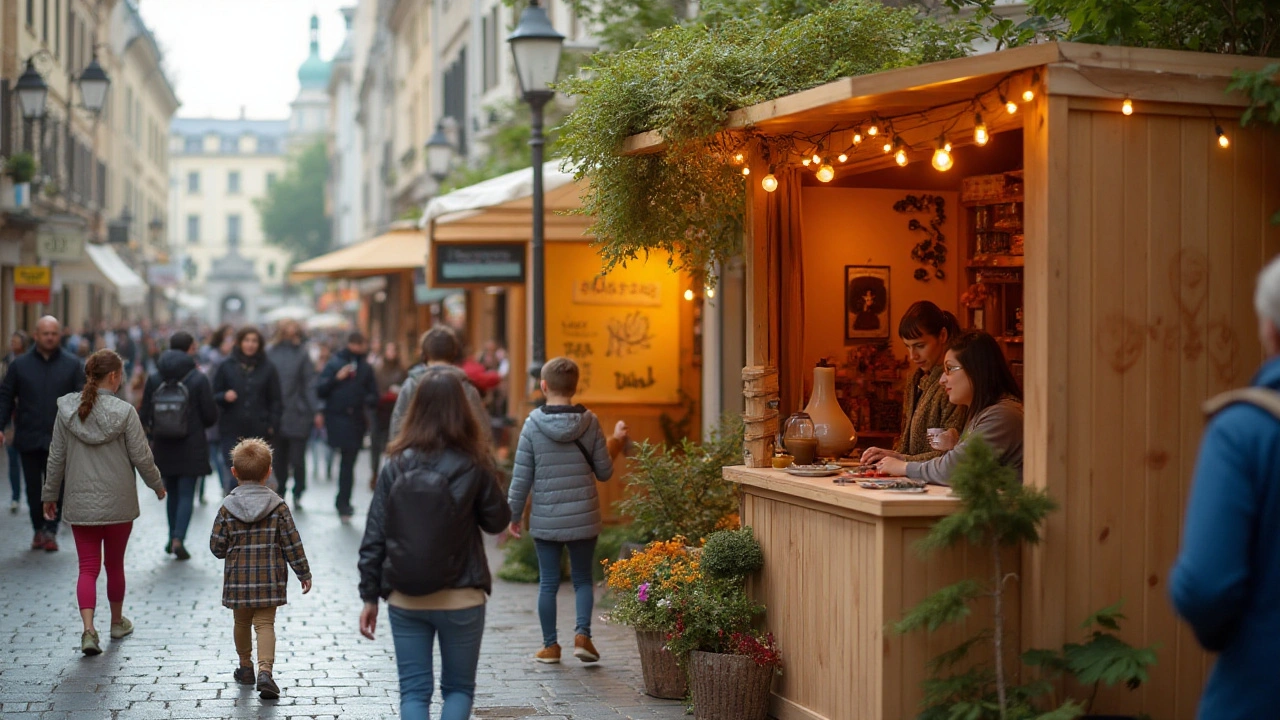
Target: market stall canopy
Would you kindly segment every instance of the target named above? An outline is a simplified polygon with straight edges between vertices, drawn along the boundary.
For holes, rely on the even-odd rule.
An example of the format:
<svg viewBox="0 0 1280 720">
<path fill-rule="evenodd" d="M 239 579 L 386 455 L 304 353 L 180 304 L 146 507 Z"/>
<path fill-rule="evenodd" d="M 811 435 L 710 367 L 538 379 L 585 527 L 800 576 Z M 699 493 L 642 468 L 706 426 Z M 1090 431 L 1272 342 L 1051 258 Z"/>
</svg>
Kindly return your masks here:
<svg viewBox="0 0 1280 720">
<path fill-rule="evenodd" d="M 412 227 L 401 227 L 376 237 L 334 251 L 299 264 L 290 273 L 290 278 L 295 281 L 325 278 L 357 278 L 409 271 L 423 266 L 427 251 L 425 237 L 421 231 Z"/>
<path fill-rule="evenodd" d="M 492 241 L 496 242 L 527 241 L 531 234 L 533 168 L 525 168 L 432 199 L 425 207 L 420 226 L 427 229 L 431 241 Z M 545 241 L 580 241 L 592 238 L 587 232 L 592 220 L 587 216 L 565 215 L 563 211 L 579 209 L 583 184 L 574 180 L 573 173 L 560 169 L 560 160 L 544 163 Z"/>
<path fill-rule="evenodd" d="M 78 261 L 66 263 L 58 263 L 55 268 L 56 278 L 63 283 L 84 283 L 97 285 L 113 290 L 116 294 L 120 304 L 126 306 L 142 305 L 147 296 L 147 284 L 120 257 L 111 246 L 90 243 L 85 245 L 85 257 Z"/>
</svg>

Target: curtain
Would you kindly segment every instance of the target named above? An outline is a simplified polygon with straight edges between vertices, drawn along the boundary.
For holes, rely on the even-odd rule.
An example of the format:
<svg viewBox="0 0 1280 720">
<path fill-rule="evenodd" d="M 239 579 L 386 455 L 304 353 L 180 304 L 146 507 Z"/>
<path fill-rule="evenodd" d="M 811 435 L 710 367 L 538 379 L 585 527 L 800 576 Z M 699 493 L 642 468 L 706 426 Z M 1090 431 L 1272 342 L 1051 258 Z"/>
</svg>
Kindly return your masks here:
<svg viewBox="0 0 1280 720">
<path fill-rule="evenodd" d="M 770 356 L 777 358 L 780 394 L 780 419 L 783 423 L 791 413 L 801 411 L 805 402 L 804 392 L 803 341 L 805 314 L 803 290 L 801 181 L 802 173 L 796 167 L 777 170 L 778 189 L 767 197 L 766 218 L 768 265 L 772 273 L 770 298 Z"/>
</svg>

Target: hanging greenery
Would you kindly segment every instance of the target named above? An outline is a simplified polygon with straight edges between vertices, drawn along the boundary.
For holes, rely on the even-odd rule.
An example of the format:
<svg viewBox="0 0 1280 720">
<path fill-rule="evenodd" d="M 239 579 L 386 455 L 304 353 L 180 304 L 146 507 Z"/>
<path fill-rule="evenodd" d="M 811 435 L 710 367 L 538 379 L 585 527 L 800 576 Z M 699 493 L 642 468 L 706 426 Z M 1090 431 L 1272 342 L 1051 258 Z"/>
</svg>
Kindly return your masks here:
<svg viewBox="0 0 1280 720">
<path fill-rule="evenodd" d="M 595 58 L 580 75 L 562 83 L 560 89 L 579 101 L 560 129 L 561 152 L 580 178 L 589 180 L 579 213 L 592 217 L 606 270 L 657 248 L 671 253 L 674 264 L 697 273 L 740 251 L 745 199 L 743 174 L 728 161 L 743 143 L 743 136 L 729 137 L 722 132 L 731 111 L 845 77 L 951 58 L 962 54 L 946 27 L 909 9 L 893 9 L 874 0 L 839 0 L 798 18 L 779 11 L 726 18 L 714 27 L 698 24 L 661 29 L 636 48 Z M 650 129 L 659 133 L 666 145 L 664 152 L 632 156 L 622 155 L 625 138 Z"/>
</svg>

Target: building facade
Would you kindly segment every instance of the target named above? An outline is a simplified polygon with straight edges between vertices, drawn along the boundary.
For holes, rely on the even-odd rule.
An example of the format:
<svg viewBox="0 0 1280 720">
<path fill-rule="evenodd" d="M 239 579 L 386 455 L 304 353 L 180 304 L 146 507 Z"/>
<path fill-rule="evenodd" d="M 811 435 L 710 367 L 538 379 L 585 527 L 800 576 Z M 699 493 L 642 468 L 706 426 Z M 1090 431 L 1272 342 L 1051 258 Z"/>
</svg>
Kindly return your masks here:
<svg viewBox="0 0 1280 720">
<path fill-rule="evenodd" d="M 328 142 L 330 167 L 328 194 L 328 204 L 332 221 L 332 242 L 335 247 L 342 247 L 358 241 L 364 228 L 361 189 L 363 178 L 362 130 L 356 120 L 357 104 L 356 87 L 353 77 L 355 6 L 341 10 L 347 27 L 344 42 L 333 58 L 328 89 L 330 107 L 331 129 Z"/>
</svg>

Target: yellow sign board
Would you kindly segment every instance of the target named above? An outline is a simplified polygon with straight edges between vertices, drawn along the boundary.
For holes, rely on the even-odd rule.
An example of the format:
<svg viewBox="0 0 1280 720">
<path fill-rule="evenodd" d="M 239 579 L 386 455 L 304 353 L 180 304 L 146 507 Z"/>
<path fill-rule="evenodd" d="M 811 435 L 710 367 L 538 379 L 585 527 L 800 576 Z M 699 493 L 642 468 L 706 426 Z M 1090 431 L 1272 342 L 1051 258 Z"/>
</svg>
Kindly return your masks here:
<svg viewBox="0 0 1280 720">
<path fill-rule="evenodd" d="M 581 371 L 578 399 L 585 403 L 675 403 L 679 401 L 680 306 L 681 277 L 668 267 L 666 258 L 656 253 L 643 263 L 635 261 L 600 278 L 601 259 L 586 242 L 549 243 L 545 249 L 546 274 L 545 293 L 547 357 L 568 356 L 577 362 Z"/>
<path fill-rule="evenodd" d="M 14 268 L 14 285 L 26 287 L 47 287 L 51 286 L 52 275 L 51 268 L 46 266 L 18 266 Z"/>
</svg>

